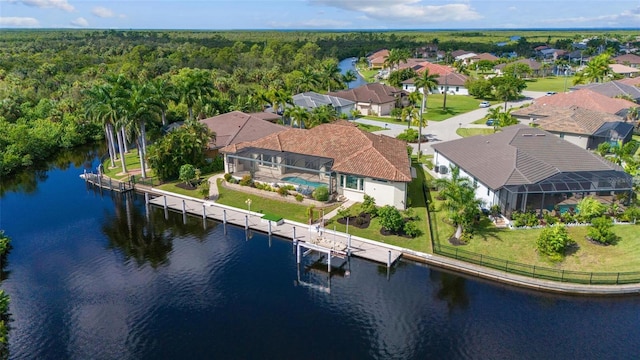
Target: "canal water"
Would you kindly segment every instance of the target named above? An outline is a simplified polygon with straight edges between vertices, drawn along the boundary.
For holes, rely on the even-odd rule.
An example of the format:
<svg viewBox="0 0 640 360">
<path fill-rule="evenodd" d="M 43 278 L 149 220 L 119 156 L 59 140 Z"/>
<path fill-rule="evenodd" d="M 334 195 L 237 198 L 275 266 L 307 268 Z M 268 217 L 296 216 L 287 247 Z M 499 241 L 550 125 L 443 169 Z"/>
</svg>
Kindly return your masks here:
<svg viewBox="0 0 640 360">
<path fill-rule="evenodd" d="M 356 88 L 363 85 L 367 84 L 366 80 L 360 75 L 356 69 L 355 64 L 357 60 L 357 57 L 347 58 L 340 61 L 338 65 L 340 69 L 342 74 L 345 74 L 349 69 L 355 72 L 357 77 L 356 80 L 348 84 L 349 85 L 349 89 Z"/>
<path fill-rule="evenodd" d="M 8 274 L 1 287 L 11 295 L 10 358 L 24 359 L 502 359 L 640 359 L 640 297 L 600 298 L 566 297 L 526 291 L 453 274 L 408 261 L 400 261 L 392 269 L 359 259 L 339 263 L 334 276 L 329 279 L 318 255 L 308 255 L 300 268 L 296 264 L 291 242 L 234 227 L 145 206 L 141 196 L 123 196 L 87 188 L 78 175 L 97 166 L 93 153 L 77 158 L 63 158 L 50 167 L 3 182 L 0 201 L 0 226 L 13 240 L 14 247 L 8 259 Z"/>
</svg>

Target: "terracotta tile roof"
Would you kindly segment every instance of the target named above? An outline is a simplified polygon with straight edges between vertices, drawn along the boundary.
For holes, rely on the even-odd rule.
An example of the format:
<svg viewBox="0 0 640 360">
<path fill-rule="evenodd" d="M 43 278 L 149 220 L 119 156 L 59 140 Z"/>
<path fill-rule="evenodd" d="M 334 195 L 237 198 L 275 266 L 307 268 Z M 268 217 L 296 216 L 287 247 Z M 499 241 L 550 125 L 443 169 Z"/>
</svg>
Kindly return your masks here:
<svg viewBox="0 0 640 360">
<path fill-rule="evenodd" d="M 228 146 L 222 149 L 222 153 L 234 153 L 245 148 L 254 148 L 324 157 L 334 159 L 332 171 L 391 181 L 404 182 L 411 182 L 411 176 L 410 165 L 405 142 L 387 136 L 372 134 L 361 130 L 355 125 L 347 121 L 338 121 L 331 124 L 323 124 L 308 130 L 292 128 L 266 136 L 257 140 Z"/>
<path fill-rule="evenodd" d="M 575 107 L 569 108 L 549 108 L 547 114 L 543 117 L 536 119 L 535 122 L 539 127 L 547 131 L 556 132 L 562 132 L 583 135 L 594 135 L 606 122 L 620 122 L 624 121 L 621 117 L 611 114 Z"/>
<path fill-rule="evenodd" d="M 620 115 L 625 112 L 631 107 L 637 106 L 637 104 L 623 99 L 611 98 L 588 89 L 579 90 L 567 93 L 560 93 L 550 96 L 546 96 L 536 99 L 532 105 L 523 109 L 532 113 L 540 112 L 545 106 L 568 107 L 575 106 L 586 109 Z M 520 113 L 519 109 L 516 113 Z"/>
<path fill-rule="evenodd" d="M 625 54 L 613 58 L 614 61 L 619 64 L 624 64 L 626 63 L 640 65 L 640 56 L 633 54 Z"/>
<path fill-rule="evenodd" d="M 437 79 L 438 84 L 442 85 L 446 84 L 449 86 L 464 86 L 468 78 L 466 75 L 460 74 L 455 72 L 451 72 L 444 76 L 439 76 Z"/>
<path fill-rule="evenodd" d="M 623 169 L 616 165 L 590 152 L 541 129 L 534 128 L 524 125 L 516 125 L 504 128 L 502 132 L 483 136 L 475 136 L 436 144 L 432 146 L 435 150 L 456 164 L 466 172 L 494 190 L 499 189 L 504 186 L 513 185 L 533 184 L 560 173 L 588 171 L 618 171 L 624 175 Z"/>
<path fill-rule="evenodd" d="M 426 70 L 424 69 L 429 69 L 429 74 L 436 75 L 442 75 L 450 73 L 455 71 L 452 67 L 443 65 L 436 64 L 426 61 L 422 64 L 421 68 L 416 70 L 417 73 L 420 74 Z"/>
<path fill-rule="evenodd" d="M 327 93 L 327 95 L 334 96 L 356 102 L 379 104 L 383 104 L 396 101 L 396 94 L 401 93 L 401 90 L 394 87 L 378 83 L 369 83 L 356 88 L 334 92 Z"/>
<path fill-rule="evenodd" d="M 415 68 L 413 69 L 421 68 L 427 61 L 423 59 L 419 59 L 411 58 L 412 59 L 407 59 L 406 62 L 401 62 L 398 66 L 397 70 L 408 68 Z"/>
<path fill-rule="evenodd" d="M 282 131 L 288 128 L 265 120 L 256 116 L 237 111 L 231 112 L 201 120 L 199 121 L 206 125 L 210 130 L 216 134 L 216 138 L 215 143 L 208 144 L 212 148 L 218 148 L 241 142 L 255 140 L 270 134 Z"/>
<path fill-rule="evenodd" d="M 368 59 L 378 58 L 379 57 L 387 57 L 389 54 L 389 50 L 387 49 L 382 49 L 373 53 L 368 56 Z"/>
<path fill-rule="evenodd" d="M 640 86 L 640 77 L 634 77 L 632 78 L 626 78 L 618 80 L 616 81 L 618 82 L 633 86 L 638 87 Z"/>
<path fill-rule="evenodd" d="M 499 58 L 489 53 L 482 53 L 473 57 L 473 59 L 477 61 L 481 60 L 485 60 L 494 61 L 499 59 Z"/>
</svg>

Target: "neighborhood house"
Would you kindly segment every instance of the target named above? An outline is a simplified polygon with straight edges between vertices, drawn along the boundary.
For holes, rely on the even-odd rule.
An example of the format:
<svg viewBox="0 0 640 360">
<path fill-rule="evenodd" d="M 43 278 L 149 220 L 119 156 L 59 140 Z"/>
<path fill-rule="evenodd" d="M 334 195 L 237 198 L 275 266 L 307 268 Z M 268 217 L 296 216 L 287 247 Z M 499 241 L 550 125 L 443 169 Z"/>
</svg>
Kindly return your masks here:
<svg viewBox="0 0 640 360">
<path fill-rule="evenodd" d="M 227 146 L 220 151 L 224 154 L 225 171 L 239 178 L 250 174 L 255 181 L 278 185 L 290 184 L 296 186 L 296 191 L 309 194 L 316 188 L 326 186 L 335 197 L 342 197 L 355 201 L 363 201 L 365 194 L 374 197 L 378 206 L 390 205 L 405 210 L 408 184 L 412 179 L 410 164 L 405 142 L 390 137 L 364 132 L 348 121 L 341 120 L 334 123 L 320 125 L 308 130 L 293 128 L 266 136 L 260 139 Z"/>
</svg>

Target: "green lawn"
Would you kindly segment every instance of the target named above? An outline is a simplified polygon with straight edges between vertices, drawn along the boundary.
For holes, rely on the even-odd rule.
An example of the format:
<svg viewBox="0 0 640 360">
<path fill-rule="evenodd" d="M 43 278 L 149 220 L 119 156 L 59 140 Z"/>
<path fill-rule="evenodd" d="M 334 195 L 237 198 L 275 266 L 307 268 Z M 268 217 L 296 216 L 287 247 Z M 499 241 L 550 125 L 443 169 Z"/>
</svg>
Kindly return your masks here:
<svg viewBox="0 0 640 360">
<path fill-rule="evenodd" d="M 370 70 L 372 69 L 363 68 L 359 68 L 358 71 L 363 78 L 368 82 L 370 83 L 375 81 L 374 77 L 379 71 L 378 69 Z"/>
<path fill-rule="evenodd" d="M 413 212 L 413 216 L 418 217 L 417 224 L 422 233 L 422 235 L 412 239 L 396 236 L 384 236 L 380 234 L 381 227 L 378 218 L 373 218 L 368 228 L 364 229 L 360 229 L 350 225 L 348 232 L 353 235 L 362 237 L 389 244 L 427 253 L 432 253 L 428 232 L 428 224 L 426 220 L 426 207 L 423 196 L 422 185 L 424 183 L 425 175 L 420 166 L 416 166 L 417 176 L 409 185 L 409 202 Z M 345 232 L 346 230 L 346 225 L 338 223 L 338 215 L 330 220 L 327 228 Z M 357 215 L 360 211 L 360 204 L 356 204 L 350 208 L 350 215 Z"/>
<path fill-rule="evenodd" d="M 566 84 L 564 76 L 549 76 L 549 77 L 526 80 L 526 90 L 533 91 L 542 91 L 546 92 L 550 91 L 554 91 L 559 93 L 568 91 L 571 86 L 573 86 L 573 81 L 574 77 L 570 76 L 566 77 Z"/>
<path fill-rule="evenodd" d="M 381 126 L 370 125 L 366 124 L 358 123 L 357 125 L 359 129 L 360 129 L 367 132 L 372 132 L 376 131 L 385 130 L 385 128 Z"/>
<path fill-rule="evenodd" d="M 640 135 L 633 135 L 632 137 L 632 141 L 633 140 L 640 142 Z M 639 147 L 636 152 L 634 156 L 638 157 L 639 155 L 640 157 L 640 147 Z"/>
<path fill-rule="evenodd" d="M 495 133 L 493 127 L 489 127 L 485 128 L 457 128 L 456 133 L 460 136 L 465 137 L 469 137 L 479 135 L 486 135 Z"/>
<path fill-rule="evenodd" d="M 281 201 L 230 189 L 221 185 L 222 180 L 218 181 L 219 198 L 215 201 L 218 203 L 242 209 L 247 209 L 246 199 L 251 199 L 251 212 L 267 213 L 280 216 L 283 218 L 303 223 L 308 223 L 307 210 L 308 206 L 300 204 L 292 203 L 285 201 Z M 337 203 L 324 208 L 325 214 L 338 207 Z"/>
<path fill-rule="evenodd" d="M 587 227 L 572 227 L 568 228 L 570 236 L 578 244 L 577 251 L 566 256 L 563 262 L 557 263 L 550 262 L 546 257 L 538 255 L 535 244 L 542 229 L 519 230 L 499 229 L 485 219 L 482 224 L 480 231 L 471 239 L 467 245 L 459 246 L 459 249 L 524 264 L 565 270 L 591 272 L 625 272 L 640 271 L 640 226 L 634 225 L 620 225 L 614 227 L 614 231 L 621 239 L 616 245 L 606 246 L 595 245 L 586 240 Z M 432 216 L 432 225 L 434 229 L 434 242 L 438 242 L 443 245 L 452 246 L 448 241 L 455 229 L 447 223 L 445 211 L 437 211 Z M 434 207 L 438 210 L 442 202 L 436 200 Z"/>
<path fill-rule="evenodd" d="M 103 163 L 104 175 L 112 178 L 118 180 L 125 181 L 129 179 L 130 173 L 122 174 L 122 167 L 118 156 L 115 162 L 115 167 L 110 167 L 110 160 L 108 157 Z M 125 164 L 128 172 L 135 172 L 139 173 L 140 167 L 141 169 L 138 153 L 135 149 L 133 149 L 126 153 L 125 154 Z M 146 169 L 148 179 L 153 181 L 158 182 L 158 181 L 153 170 L 149 168 Z M 139 175 L 136 175 L 136 178 L 139 178 Z"/>
</svg>

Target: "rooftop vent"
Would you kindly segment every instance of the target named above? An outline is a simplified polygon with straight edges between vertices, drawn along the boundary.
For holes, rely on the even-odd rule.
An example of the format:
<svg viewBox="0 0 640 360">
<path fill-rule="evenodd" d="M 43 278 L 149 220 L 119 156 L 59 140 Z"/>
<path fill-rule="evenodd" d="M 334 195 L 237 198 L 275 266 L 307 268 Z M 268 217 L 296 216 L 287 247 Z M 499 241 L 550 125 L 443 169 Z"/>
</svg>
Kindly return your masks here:
<svg viewBox="0 0 640 360">
<path fill-rule="evenodd" d="M 534 135 L 532 134 L 524 134 L 521 136 L 526 137 L 531 137 Z"/>
<path fill-rule="evenodd" d="M 539 137 L 543 137 L 547 135 L 545 134 L 537 134 L 534 136 Z"/>
</svg>

